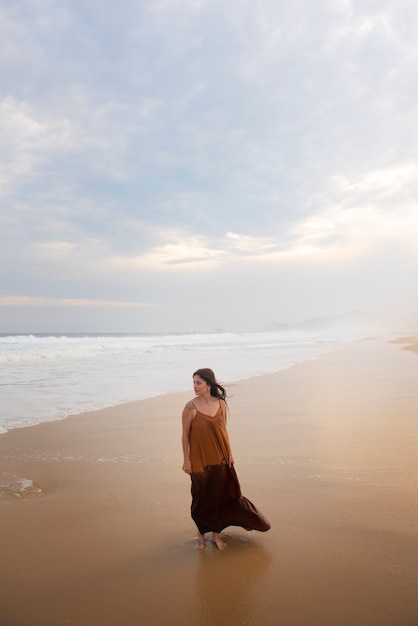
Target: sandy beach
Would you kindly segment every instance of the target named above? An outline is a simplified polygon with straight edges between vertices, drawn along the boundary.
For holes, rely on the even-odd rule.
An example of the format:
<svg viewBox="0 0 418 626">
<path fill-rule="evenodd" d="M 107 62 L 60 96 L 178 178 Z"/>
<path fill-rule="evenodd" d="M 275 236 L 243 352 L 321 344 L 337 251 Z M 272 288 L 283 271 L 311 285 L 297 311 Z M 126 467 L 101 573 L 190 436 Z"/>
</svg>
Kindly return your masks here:
<svg viewBox="0 0 418 626">
<path fill-rule="evenodd" d="M 229 431 L 242 491 L 269 519 L 273 528 L 264 534 L 229 527 L 223 534 L 228 547 L 220 552 L 208 542 L 204 551 L 195 549 L 195 528 L 190 517 L 190 480 L 181 470 L 181 410 L 193 392 L 173 394 L 72 417 L 62 421 L 12 431 L 0 437 L 0 509 L 1 521 L 0 626 L 130 626 L 171 624 L 181 626 L 418 626 L 418 356 L 418 339 L 410 338 L 402 343 L 369 340 L 347 345 L 318 359 L 275 373 L 228 385 L 230 414 Z"/>
</svg>

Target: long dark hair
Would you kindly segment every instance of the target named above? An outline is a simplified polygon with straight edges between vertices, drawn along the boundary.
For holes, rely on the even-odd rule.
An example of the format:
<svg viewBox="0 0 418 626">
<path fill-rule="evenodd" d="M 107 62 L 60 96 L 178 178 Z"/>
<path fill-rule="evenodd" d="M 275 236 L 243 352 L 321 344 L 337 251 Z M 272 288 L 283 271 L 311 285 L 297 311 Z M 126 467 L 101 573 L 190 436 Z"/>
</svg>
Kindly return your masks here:
<svg viewBox="0 0 418 626">
<path fill-rule="evenodd" d="M 225 401 L 227 396 L 226 391 L 216 380 L 214 372 L 209 368 L 201 368 L 193 373 L 193 377 L 198 376 L 206 382 L 210 387 L 210 395 L 214 397 Z"/>
</svg>

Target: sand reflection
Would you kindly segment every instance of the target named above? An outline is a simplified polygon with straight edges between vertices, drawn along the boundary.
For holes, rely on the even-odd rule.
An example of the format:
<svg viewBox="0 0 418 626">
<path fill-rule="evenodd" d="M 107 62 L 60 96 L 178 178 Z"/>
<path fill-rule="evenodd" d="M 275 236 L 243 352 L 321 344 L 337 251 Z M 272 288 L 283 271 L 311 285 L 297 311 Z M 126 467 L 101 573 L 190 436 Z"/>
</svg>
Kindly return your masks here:
<svg viewBox="0 0 418 626">
<path fill-rule="evenodd" d="M 230 626 L 255 623 L 259 605 L 259 592 L 264 586 L 271 558 L 271 554 L 250 535 L 242 536 L 223 534 L 223 538 L 228 544 L 226 550 L 220 551 L 208 544 L 205 550 L 199 551 L 199 561 L 195 583 L 196 603 L 199 608 L 199 625 L 204 626 Z"/>
</svg>

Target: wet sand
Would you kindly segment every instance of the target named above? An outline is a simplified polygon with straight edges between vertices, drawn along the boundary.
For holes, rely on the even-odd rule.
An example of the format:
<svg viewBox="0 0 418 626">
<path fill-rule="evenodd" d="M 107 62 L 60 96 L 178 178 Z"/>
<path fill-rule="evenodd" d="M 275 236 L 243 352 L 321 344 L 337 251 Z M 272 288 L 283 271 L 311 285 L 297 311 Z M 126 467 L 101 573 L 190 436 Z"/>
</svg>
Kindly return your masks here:
<svg viewBox="0 0 418 626">
<path fill-rule="evenodd" d="M 180 416 L 183 405 L 193 393 L 174 394 L 69 418 L 63 421 L 14 431 L 0 437 L 0 555 L 0 626 L 126 626 L 171 624 L 181 626 L 414 626 L 418 626 L 418 356 L 400 344 L 371 341 L 357 343 L 283 372 L 262 376 L 231 385 L 229 430 L 242 490 L 270 520 L 273 529 L 264 534 L 229 527 L 222 535 L 229 546 L 220 552 L 208 540 L 205 551 L 195 550 L 195 529 L 190 516 L 190 479 L 181 471 Z M 33 488 L 20 491 L 22 478 L 33 481 Z"/>
</svg>

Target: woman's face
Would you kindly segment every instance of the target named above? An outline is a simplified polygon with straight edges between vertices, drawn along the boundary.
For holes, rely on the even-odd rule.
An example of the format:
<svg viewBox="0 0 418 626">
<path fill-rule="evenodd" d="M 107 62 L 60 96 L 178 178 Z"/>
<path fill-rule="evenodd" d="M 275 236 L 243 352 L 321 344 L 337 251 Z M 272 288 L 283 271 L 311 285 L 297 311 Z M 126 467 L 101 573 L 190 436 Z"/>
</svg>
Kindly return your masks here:
<svg viewBox="0 0 418 626">
<path fill-rule="evenodd" d="M 198 396 L 210 391 L 210 387 L 200 376 L 196 375 L 193 378 L 193 385 L 196 396 Z"/>
</svg>

